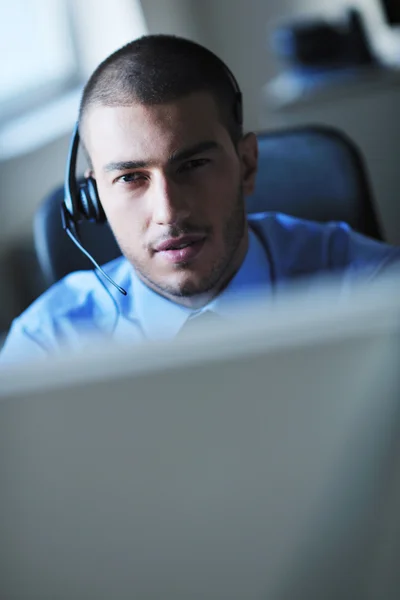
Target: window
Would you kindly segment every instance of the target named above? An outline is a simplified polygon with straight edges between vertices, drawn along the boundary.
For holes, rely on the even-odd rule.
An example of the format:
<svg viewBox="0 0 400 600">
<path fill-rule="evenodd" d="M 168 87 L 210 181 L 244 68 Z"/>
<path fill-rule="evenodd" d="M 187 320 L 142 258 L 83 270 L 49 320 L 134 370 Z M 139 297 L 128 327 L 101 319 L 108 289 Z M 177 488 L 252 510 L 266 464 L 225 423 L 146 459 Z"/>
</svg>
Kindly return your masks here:
<svg viewBox="0 0 400 600">
<path fill-rule="evenodd" d="M 64 0 L 13 0 L 0 3 L 0 51 L 2 58 L 0 65 L 0 112 L 3 120 L 26 109 L 42 102 L 44 98 L 48 98 L 76 85 L 79 79 L 75 50 L 71 33 L 71 22 L 68 3 Z"/>
<path fill-rule="evenodd" d="M 7 2 L 0 2 L 0 57 L 0 121 L 4 122 L 15 116 L 19 116 L 30 108 L 34 108 L 82 84 L 101 60 L 125 43 L 146 33 L 147 29 L 143 16 L 139 0 L 58 0 L 11 0 Z"/>
<path fill-rule="evenodd" d="M 83 77 L 86 80 L 101 61 L 114 51 L 126 43 L 148 33 L 148 29 L 144 17 L 140 0 L 68 0 L 71 10 L 80 69 Z"/>
<path fill-rule="evenodd" d="M 105 57 L 124 44 L 148 32 L 142 11 L 140 0 L 14 0 L 0 1 L 0 115 L 0 162 L 33 150 L 71 130 L 76 119 L 83 85 L 94 69 Z"/>
</svg>

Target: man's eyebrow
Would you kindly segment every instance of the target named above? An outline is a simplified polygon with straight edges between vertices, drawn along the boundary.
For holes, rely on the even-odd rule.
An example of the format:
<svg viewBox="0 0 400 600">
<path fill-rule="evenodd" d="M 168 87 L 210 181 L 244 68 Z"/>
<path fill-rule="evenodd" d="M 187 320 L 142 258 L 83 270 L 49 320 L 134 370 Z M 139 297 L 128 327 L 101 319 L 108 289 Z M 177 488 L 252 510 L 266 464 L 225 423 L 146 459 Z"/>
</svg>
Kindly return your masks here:
<svg viewBox="0 0 400 600">
<path fill-rule="evenodd" d="M 214 141 L 205 141 L 176 152 L 172 153 L 168 159 L 168 163 L 171 164 L 184 160 L 203 152 L 219 149 L 220 145 Z M 135 169 L 146 168 L 153 165 L 155 161 L 144 161 L 123 161 L 111 162 L 104 166 L 103 170 L 106 172 L 131 170 Z"/>
<path fill-rule="evenodd" d="M 121 171 L 129 170 L 148 167 L 149 163 L 145 161 L 118 161 L 116 162 L 110 162 L 103 167 L 104 172 Z"/>
<path fill-rule="evenodd" d="M 220 148 L 220 146 L 217 142 L 213 141 L 205 141 L 199 143 L 195 145 L 179 151 L 173 153 L 169 158 L 168 162 L 171 163 L 178 162 L 189 158 L 197 154 L 211 150 L 215 150 Z"/>
</svg>

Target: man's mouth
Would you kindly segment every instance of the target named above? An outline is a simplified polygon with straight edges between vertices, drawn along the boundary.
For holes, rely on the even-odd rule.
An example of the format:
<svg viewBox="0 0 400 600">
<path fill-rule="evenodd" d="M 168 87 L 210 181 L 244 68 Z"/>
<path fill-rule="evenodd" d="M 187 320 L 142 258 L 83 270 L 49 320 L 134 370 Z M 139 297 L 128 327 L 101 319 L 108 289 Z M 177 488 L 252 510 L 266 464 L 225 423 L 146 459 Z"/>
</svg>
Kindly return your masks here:
<svg viewBox="0 0 400 600">
<path fill-rule="evenodd" d="M 155 247 L 155 251 L 160 257 L 172 263 L 180 263 L 187 262 L 194 259 L 202 249 L 206 240 L 206 236 L 203 234 L 190 234 L 168 239 L 162 242 Z"/>
</svg>

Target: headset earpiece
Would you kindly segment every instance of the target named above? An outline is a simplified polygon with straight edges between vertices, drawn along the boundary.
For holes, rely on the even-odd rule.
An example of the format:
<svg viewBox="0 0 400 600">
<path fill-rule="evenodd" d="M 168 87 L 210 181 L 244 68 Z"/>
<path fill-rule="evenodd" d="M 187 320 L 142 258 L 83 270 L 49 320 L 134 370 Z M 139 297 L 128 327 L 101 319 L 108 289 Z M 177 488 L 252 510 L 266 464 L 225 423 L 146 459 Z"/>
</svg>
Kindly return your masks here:
<svg viewBox="0 0 400 600">
<path fill-rule="evenodd" d="M 79 184 L 79 203 L 78 205 L 79 211 L 84 218 L 90 221 L 98 223 L 102 223 L 106 221 L 106 216 L 98 195 L 96 180 L 90 176 L 85 178 L 85 180 Z"/>
<path fill-rule="evenodd" d="M 87 177 L 83 180 L 77 180 L 76 173 L 76 168 L 79 145 L 79 133 L 78 124 L 76 124 L 72 137 L 67 164 L 65 182 L 65 188 L 64 207 L 68 214 L 69 223 L 74 225 L 75 230 L 77 230 L 77 225 L 84 220 L 88 220 L 97 223 L 102 223 L 106 221 L 106 217 L 98 195 L 97 187 L 95 179 L 91 176 Z"/>
</svg>

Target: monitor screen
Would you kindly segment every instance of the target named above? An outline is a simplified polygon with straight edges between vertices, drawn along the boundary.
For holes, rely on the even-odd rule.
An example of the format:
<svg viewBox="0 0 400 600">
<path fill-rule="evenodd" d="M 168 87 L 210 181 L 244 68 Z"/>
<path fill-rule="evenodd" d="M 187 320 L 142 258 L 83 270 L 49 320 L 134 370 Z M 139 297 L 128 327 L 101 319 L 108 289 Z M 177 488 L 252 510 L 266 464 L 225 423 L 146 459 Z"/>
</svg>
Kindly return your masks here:
<svg viewBox="0 0 400 600">
<path fill-rule="evenodd" d="M 0 598 L 7 600 L 111 600 L 263 600 L 399 600 L 400 512 L 400 402 L 400 278 L 379 286 L 368 283 L 335 299 L 333 289 L 306 288 L 273 304 L 248 305 L 235 324 L 203 322 L 201 329 L 172 342 L 149 343 L 138 346 L 104 344 L 58 360 L 33 363 L 0 372 Z"/>
</svg>

